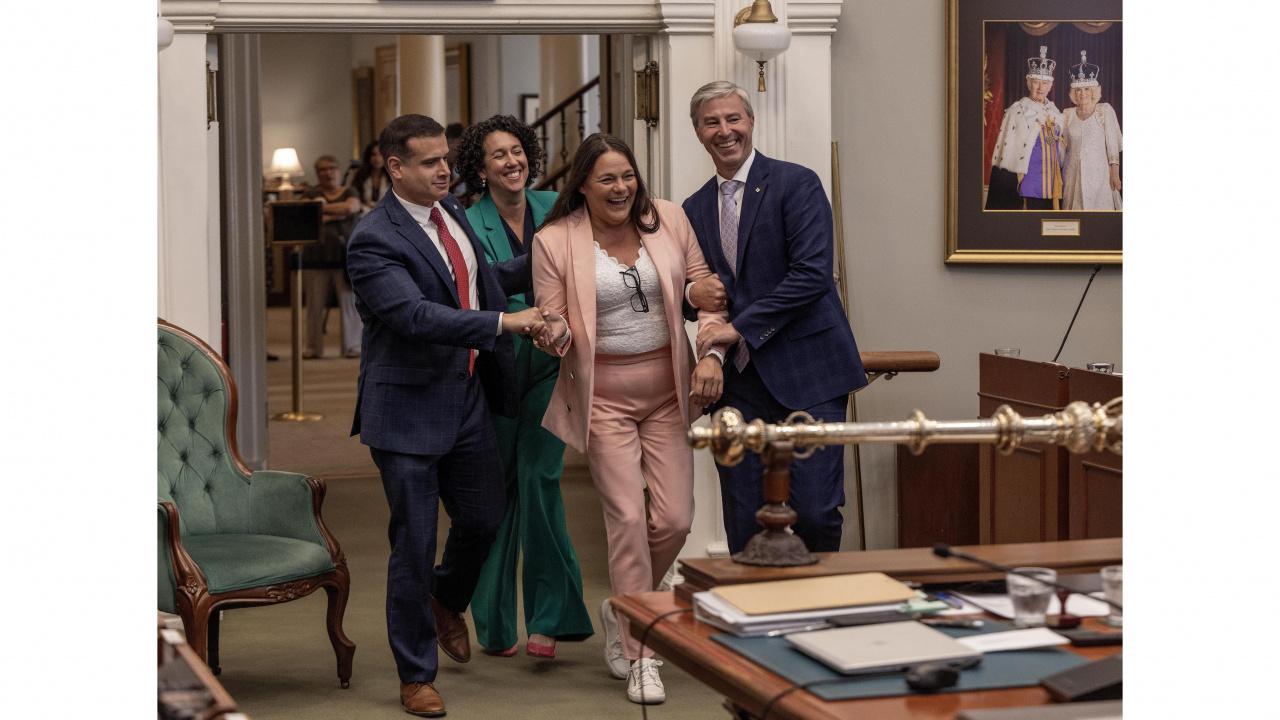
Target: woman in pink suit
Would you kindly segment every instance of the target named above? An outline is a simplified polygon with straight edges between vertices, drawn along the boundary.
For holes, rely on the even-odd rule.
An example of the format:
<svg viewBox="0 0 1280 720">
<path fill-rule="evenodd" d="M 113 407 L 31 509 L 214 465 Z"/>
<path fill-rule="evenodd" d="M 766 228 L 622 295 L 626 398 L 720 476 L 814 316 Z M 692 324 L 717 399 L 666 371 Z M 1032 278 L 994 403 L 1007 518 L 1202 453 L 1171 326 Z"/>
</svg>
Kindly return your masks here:
<svg viewBox="0 0 1280 720">
<path fill-rule="evenodd" d="M 651 591 L 658 585 L 685 542 L 693 518 L 693 461 L 685 437 L 688 424 L 719 398 L 722 387 L 723 346 L 697 359 L 684 328 L 682 309 L 686 285 L 710 275 L 691 226 L 679 205 L 649 198 L 629 146 L 615 137 L 594 133 L 577 149 L 565 187 L 535 237 L 532 253 L 534 291 L 541 307 L 548 311 L 548 328 L 536 341 L 541 348 L 564 357 L 543 426 L 586 456 L 603 508 L 609 547 L 610 580 L 614 594 Z M 662 702 L 666 696 L 650 649 L 641 649 L 606 603 L 601 610 L 607 636 L 606 660 L 615 677 L 628 679 L 628 696 L 635 702 Z M 725 323 L 726 313 L 699 312 L 699 321 L 703 326 Z M 644 488 L 650 490 L 647 516 Z"/>
</svg>

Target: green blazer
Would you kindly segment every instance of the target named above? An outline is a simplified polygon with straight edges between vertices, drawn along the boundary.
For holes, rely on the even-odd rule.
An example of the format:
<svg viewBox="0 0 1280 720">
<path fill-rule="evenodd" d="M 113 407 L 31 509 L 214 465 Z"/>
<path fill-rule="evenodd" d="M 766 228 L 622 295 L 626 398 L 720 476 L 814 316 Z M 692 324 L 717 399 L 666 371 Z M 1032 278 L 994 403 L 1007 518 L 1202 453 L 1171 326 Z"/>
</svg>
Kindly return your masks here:
<svg viewBox="0 0 1280 720">
<path fill-rule="evenodd" d="M 490 193 L 486 191 L 476 203 L 466 211 L 468 220 L 475 231 L 490 263 L 500 262 L 513 259 L 513 253 L 501 218 Z M 557 197 L 558 193 L 550 191 L 525 190 L 526 201 L 531 209 L 535 227 L 541 224 Z M 516 312 L 528 308 L 521 294 L 508 297 L 508 312 Z M 525 244 L 531 243 L 533 238 L 525 238 Z"/>
</svg>

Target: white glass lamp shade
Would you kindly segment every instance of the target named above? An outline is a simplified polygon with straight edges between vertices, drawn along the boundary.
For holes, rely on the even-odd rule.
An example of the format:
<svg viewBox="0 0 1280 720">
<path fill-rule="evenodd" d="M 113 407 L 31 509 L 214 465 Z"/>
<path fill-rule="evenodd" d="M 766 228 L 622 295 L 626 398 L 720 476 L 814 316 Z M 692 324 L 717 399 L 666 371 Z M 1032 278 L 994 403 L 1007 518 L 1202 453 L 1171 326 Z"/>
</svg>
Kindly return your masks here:
<svg viewBox="0 0 1280 720">
<path fill-rule="evenodd" d="M 303 174 L 304 172 L 299 160 L 296 150 L 293 148 L 279 148 L 274 151 L 272 161 L 268 173 L 275 175 L 284 175 Z"/>
<path fill-rule="evenodd" d="M 167 48 L 172 44 L 174 35 L 174 27 L 172 23 L 163 17 L 158 17 L 158 51 Z"/>
<path fill-rule="evenodd" d="M 767 62 L 786 50 L 790 46 L 791 32 L 785 25 L 778 23 L 745 22 L 732 30 L 732 38 L 736 49 L 744 55 L 758 62 Z"/>
</svg>

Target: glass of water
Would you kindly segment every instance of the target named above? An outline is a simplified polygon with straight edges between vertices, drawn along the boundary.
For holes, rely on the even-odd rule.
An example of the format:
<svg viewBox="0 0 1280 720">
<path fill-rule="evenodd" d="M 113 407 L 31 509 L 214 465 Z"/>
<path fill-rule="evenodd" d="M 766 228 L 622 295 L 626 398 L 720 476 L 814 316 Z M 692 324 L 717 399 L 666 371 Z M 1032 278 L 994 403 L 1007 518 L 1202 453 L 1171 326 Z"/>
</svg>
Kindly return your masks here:
<svg viewBox="0 0 1280 720">
<path fill-rule="evenodd" d="M 1020 348 L 996 348 L 994 352 L 996 355 L 1001 356 L 1019 358 L 1020 356 Z"/>
<path fill-rule="evenodd" d="M 1056 582 L 1057 576 L 1056 571 L 1048 568 L 1030 567 L 1021 567 L 1014 569 L 1022 574 L 1008 573 L 1006 577 L 1008 592 L 1012 600 L 1014 612 L 1014 625 L 1020 627 L 1044 627 L 1047 611 L 1054 593 L 1054 587 L 1039 581 Z"/>
<path fill-rule="evenodd" d="M 1122 605 L 1123 601 L 1122 584 L 1123 574 L 1121 565 L 1104 567 L 1100 572 L 1105 596 L 1109 601 Z M 1111 606 L 1110 613 L 1102 622 L 1113 627 L 1123 627 L 1122 610 Z"/>
</svg>

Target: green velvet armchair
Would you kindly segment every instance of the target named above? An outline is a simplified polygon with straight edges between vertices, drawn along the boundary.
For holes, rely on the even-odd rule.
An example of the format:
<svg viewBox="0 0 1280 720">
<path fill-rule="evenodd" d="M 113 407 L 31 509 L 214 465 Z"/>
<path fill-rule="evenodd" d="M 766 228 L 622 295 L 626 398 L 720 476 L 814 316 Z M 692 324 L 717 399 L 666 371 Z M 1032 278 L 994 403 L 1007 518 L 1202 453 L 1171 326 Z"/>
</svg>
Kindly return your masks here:
<svg viewBox="0 0 1280 720">
<path fill-rule="evenodd" d="M 336 654 L 341 687 L 349 687 L 355 645 L 343 633 L 342 624 L 351 580 L 340 545 L 320 518 L 326 488 L 323 480 L 297 473 L 250 470 L 238 454 L 235 437 L 237 406 L 236 386 L 225 363 L 208 345 L 186 331 L 160 320 L 158 324 L 158 609 L 181 615 L 190 647 L 218 673 L 218 611 L 290 601 L 324 588 L 328 596 L 327 630 Z"/>
</svg>

